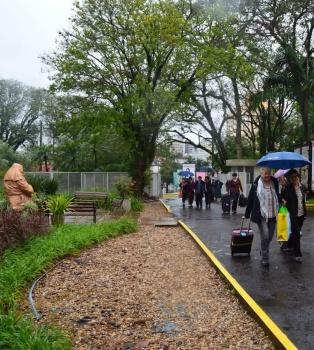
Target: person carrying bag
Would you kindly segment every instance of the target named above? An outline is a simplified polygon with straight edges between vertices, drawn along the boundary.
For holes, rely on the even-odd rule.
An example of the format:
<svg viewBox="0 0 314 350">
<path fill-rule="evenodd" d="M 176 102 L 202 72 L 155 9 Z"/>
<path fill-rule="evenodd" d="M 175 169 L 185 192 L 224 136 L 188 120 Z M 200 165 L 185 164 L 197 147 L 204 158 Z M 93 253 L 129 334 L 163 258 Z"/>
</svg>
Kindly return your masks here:
<svg viewBox="0 0 314 350">
<path fill-rule="evenodd" d="M 288 211 L 289 211 L 291 224 L 291 233 L 287 243 L 283 246 L 282 251 L 294 251 L 295 255 L 295 261 L 301 264 L 302 260 L 302 256 L 300 244 L 300 232 L 302 228 L 304 220 L 306 216 L 305 197 L 306 190 L 305 186 L 301 184 L 300 179 L 300 174 L 296 169 L 292 169 L 285 175 L 288 179 L 289 183 L 287 184 L 282 192 L 282 197 Z"/>
<path fill-rule="evenodd" d="M 277 218 L 277 241 L 280 242 L 287 242 L 289 239 L 291 233 L 291 229 L 290 216 L 288 209 L 284 206 L 281 206 L 278 213 Z"/>
</svg>

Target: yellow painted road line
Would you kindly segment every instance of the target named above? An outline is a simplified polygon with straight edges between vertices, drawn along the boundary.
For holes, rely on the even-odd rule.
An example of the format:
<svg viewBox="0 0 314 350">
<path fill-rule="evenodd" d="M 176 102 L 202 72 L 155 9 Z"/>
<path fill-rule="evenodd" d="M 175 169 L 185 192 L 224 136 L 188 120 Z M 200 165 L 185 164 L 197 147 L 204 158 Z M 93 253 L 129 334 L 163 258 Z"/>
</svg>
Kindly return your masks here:
<svg viewBox="0 0 314 350">
<path fill-rule="evenodd" d="M 237 281 L 226 269 L 216 257 L 205 245 L 193 231 L 183 222 L 180 219 L 178 222 L 184 230 L 190 234 L 190 235 L 208 257 L 214 265 L 223 275 L 240 296 L 253 312 L 260 320 L 268 330 L 272 334 L 274 338 L 283 349 L 292 350 L 297 350 L 297 348 L 290 340 L 287 336 L 272 320 L 262 309 L 254 300 L 242 287 Z"/>
<path fill-rule="evenodd" d="M 170 207 L 166 205 L 162 199 L 160 199 L 160 201 L 167 211 L 168 213 L 172 213 L 172 211 Z"/>
<path fill-rule="evenodd" d="M 164 198 L 179 198 L 179 193 L 177 192 L 175 193 L 165 193 L 161 196 Z"/>
</svg>

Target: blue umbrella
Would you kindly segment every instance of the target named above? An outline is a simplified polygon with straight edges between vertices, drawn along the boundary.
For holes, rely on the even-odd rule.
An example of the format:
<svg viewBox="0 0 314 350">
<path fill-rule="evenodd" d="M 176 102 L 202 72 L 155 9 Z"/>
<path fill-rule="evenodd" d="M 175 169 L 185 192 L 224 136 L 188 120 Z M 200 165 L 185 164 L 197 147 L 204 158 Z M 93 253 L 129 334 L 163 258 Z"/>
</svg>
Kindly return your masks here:
<svg viewBox="0 0 314 350">
<path fill-rule="evenodd" d="M 276 169 L 285 169 L 298 168 L 311 164 L 311 163 L 307 158 L 302 155 L 298 153 L 292 152 L 283 151 L 281 152 L 275 152 L 269 153 L 264 156 L 260 158 L 256 164 L 259 166 L 263 166 Z"/>
<path fill-rule="evenodd" d="M 191 172 L 187 170 L 185 171 L 181 171 L 177 174 L 180 176 L 185 177 L 194 176 L 194 173 Z"/>
</svg>

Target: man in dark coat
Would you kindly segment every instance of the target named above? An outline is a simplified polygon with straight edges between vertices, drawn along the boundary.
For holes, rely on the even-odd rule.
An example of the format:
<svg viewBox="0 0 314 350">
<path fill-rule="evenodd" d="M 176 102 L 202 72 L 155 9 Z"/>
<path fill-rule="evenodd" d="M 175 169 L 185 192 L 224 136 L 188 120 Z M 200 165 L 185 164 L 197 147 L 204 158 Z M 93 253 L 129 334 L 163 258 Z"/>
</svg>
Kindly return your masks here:
<svg viewBox="0 0 314 350">
<path fill-rule="evenodd" d="M 197 209 L 202 209 L 202 202 L 203 196 L 205 189 L 205 185 L 204 181 L 203 181 L 201 176 L 198 176 L 198 180 L 196 181 L 194 186 L 195 192 L 195 197 L 196 205 Z"/>
<path fill-rule="evenodd" d="M 276 221 L 279 205 L 279 187 L 277 179 L 271 176 L 270 169 L 268 168 L 261 168 L 261 175 L 256 178 L 250 190 L 248 198 L 248 202 L 245 214 L 246 219 L 251 217 L 252 222 L 256 223 L 258 227 L 261 239 L 261 252 L 262 258 L 261 262 L 263 266 L 269 266 L 269 245 L 275 233 Z"/>
<path fill-rule="evenodd" d="M 224 183 L 219 180 L 220 179 L 216 179 L 212 181 L 213 189 L 213 198 L 216 202 L 218 200 L 216 199 L 221 199 L 222 196 L 221 191 L 223 184 Z"/>
<path fill-rule="evenodd" d="M 188 182 L 187 191 L 188 189 L 188 197 L 189 207 L 192 208 L 194 199 L 194 196 L 195 182 L 194 182 L 192 177 L 189 177 Z"/>
<path fill-rule="evenodd" d="M 209 176 L 207 176 L 205 177 L 204 188 L 204 193 L 206 208 L 210 208 L 211 203 L 213 196 L 213 185 L 211 181 Z"/>
<path fill-rule="evenodd" d="M 232 175 L 232 179 L 227 182 L 226 185 L 227 190 L 231 197 L 232 201 L 232 212 L 236 214 L 238 202 L 240 191 L 242 194 L 243 190 L 242 185 L 240 180 L 237 175 L 237 173 L 233 173 Z"/>
</svg>

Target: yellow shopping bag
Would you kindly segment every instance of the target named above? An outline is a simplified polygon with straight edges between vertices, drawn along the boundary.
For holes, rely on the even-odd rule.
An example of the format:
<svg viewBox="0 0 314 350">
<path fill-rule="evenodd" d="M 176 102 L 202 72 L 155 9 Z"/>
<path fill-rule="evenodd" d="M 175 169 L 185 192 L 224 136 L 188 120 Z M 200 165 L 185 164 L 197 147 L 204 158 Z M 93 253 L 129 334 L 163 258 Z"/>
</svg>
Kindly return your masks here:
<svg viewBox="0 0 314 350">
<path fill-rule="evenodd" d="M 277 218 L 277 241 L 288 241 L 291 230 L 290 217 L 289 212 L 286 207 L 282 206 L 281 206 L 278 213 Z"/>
</svg>

